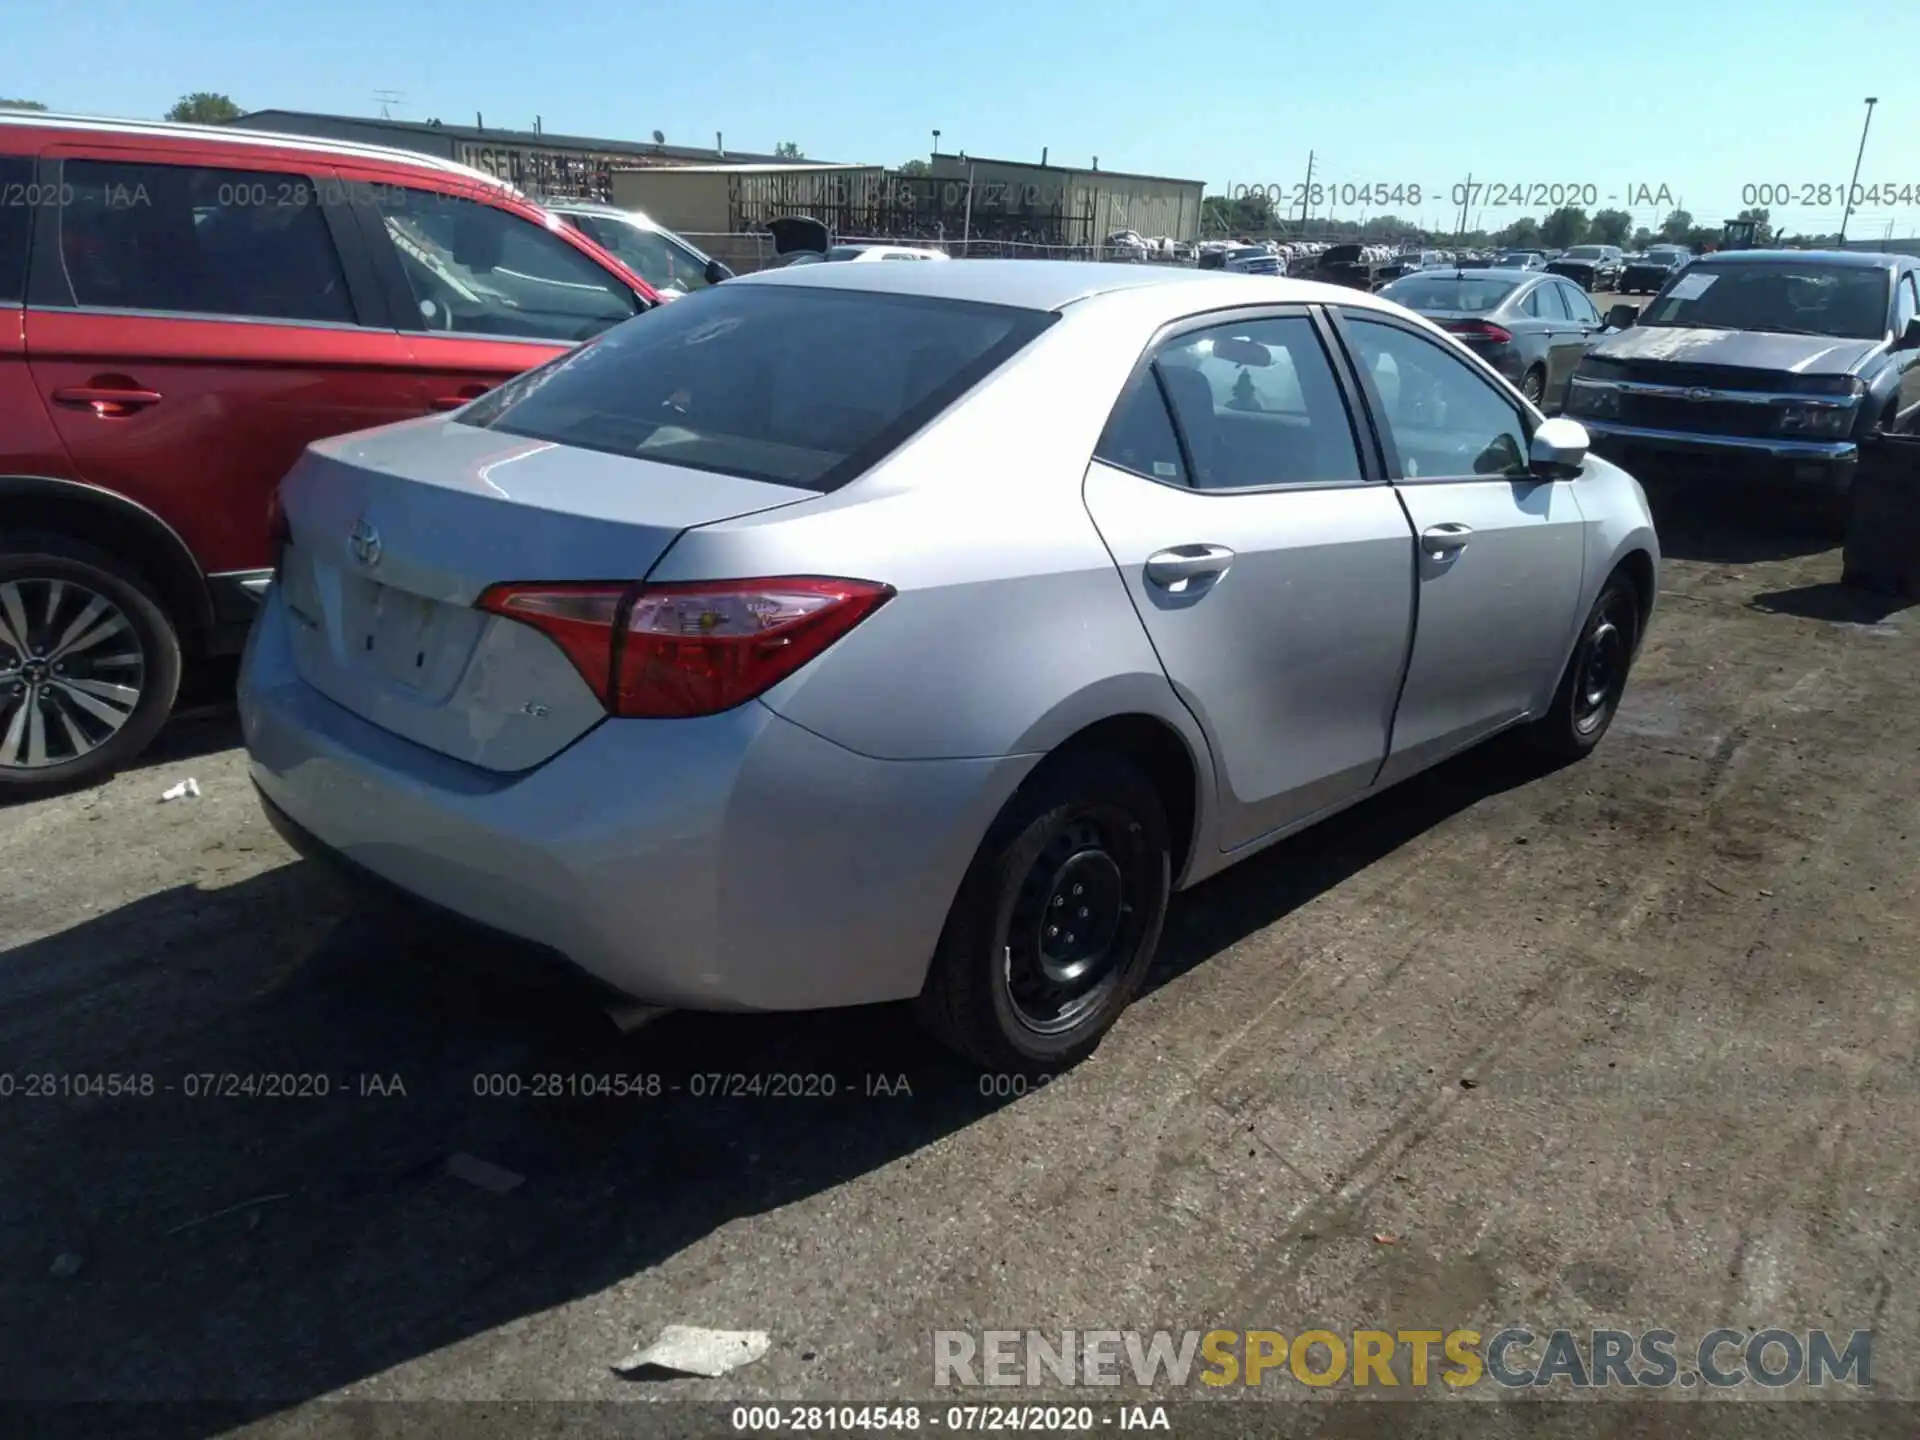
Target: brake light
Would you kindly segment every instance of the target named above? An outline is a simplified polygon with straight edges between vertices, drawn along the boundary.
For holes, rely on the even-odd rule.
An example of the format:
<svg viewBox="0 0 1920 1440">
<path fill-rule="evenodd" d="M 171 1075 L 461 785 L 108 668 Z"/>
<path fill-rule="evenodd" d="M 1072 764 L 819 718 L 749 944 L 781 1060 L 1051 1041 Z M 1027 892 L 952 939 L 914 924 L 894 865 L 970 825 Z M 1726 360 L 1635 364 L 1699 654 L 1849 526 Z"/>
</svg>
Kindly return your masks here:
<svg viewBox="0 0 1920 1440">
<path fill-rule="evenodd" d="M 687 718 L 721 712 L 751 700 L 806 665 L 896 593 L 891 585 L 812 576 L 647 585 L 514 583 L 491 586 L 478 600 L 478 608 L 543 631 L 560 647 L 610 713 L 625 718 Z"/>
<path fill-rule="evenodd" d="M 1450 322 L 1444 327 L 1451 333 L 1466 339 L 1475 339 L 1504 344 L 1512 342 L 1513 334 L 1503 327 L 1488 322 L 1475 320 L 1471 321 Z"/>
</svg>

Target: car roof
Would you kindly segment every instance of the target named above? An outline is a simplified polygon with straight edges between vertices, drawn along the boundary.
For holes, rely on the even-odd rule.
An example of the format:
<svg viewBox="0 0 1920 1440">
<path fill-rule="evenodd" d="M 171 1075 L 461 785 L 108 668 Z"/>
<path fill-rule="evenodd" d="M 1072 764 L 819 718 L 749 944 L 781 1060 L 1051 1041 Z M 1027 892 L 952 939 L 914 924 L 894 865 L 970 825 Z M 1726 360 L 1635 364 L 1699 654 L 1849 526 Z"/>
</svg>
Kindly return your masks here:
<svg viewBox="0 0 1920 1440">
<path fill-rule="evenodd" d="M 1492 267 L 1463 267 L 1443 266 L 1438 268 L 1415 272 L 1400 279 L 1445 277 L 1451 278 L 1511 280 L 1515 282 L 1548 280 L 1553 278 L 1545 272 L 1536 270 Z"/>
<path fill-rule="evenodd" d="M 203 125 L 180 122 L 131 120 L 38 111 L 0 111 L 0 129 L 44 129 L 91 134 L 141 137 L 226 146 L 284 149 L 360 159 L 452 175 L 497 189 L 501 194 L 521 195 L 513 185 L 481 170 L 439 157 L 392 147 L 243 128 L 237 125 Z"/>
<path fill-rule="evenodd" d="M 866 291 L 999 305 L 1052 312 L 1100 295 L 1158 289 L 1164 294 L 1166 314 L 1171 318 L 1199 308 L 1334 302 L 1387 309 L 1366 292 L 1323 283 L 1222 271 L 1134 264 L 1043 260 L 981 259 L 942 265 L 880 266 L 808 265 L 761 271 L 729 281 L 728 285 L 790 285 Z M 1202 296 L 1194 287 L 1213 287 Z"/>
<path fill-rule="evenodd" d="M 1869 269 L 1892 269 L 1914 263 L 1914 257 L 1876 252 L 1776 249 L 1726 251 L 1714 252 L 1698 257 L 1695 263 L 1732 264 L 1747 264 L 1786 260 L 1807 261 Z"/>
</svg>

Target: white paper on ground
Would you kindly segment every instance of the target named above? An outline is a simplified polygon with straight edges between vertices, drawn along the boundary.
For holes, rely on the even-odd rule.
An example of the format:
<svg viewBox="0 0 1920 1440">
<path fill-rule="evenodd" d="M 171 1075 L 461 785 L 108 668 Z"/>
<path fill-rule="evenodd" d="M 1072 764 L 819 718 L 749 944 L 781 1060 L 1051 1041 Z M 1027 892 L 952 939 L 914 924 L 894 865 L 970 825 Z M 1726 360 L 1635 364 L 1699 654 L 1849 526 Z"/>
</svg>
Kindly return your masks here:
<svg viewBox="0 0 1920 1440">
<path fill-rule="evenodd" d="M 651 1345 L 638 1349 L 613 1367 L 622 1373 L 654 1368 L 715 1379 L 767 1355 L 771 1344 L 767 1332 L 715 1330 L 692 1326 L 668 1325 Z"/>
</svg>

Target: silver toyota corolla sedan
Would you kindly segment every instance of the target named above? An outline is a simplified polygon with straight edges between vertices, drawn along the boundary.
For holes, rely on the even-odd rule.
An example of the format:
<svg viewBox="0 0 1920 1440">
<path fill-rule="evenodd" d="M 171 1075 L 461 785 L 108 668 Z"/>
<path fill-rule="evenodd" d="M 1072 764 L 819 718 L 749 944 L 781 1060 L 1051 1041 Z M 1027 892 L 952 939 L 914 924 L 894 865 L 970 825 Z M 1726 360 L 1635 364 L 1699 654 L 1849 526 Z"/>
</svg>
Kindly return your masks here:
<svg viewBox="0 0 1920 1440">
<path fill-rule="evenodd" d="M 987 1066 L 1058 1066 L 1087 1053 L 1142 983 L 1171 892 L 1499 732 L 1519 727 L 1551 755 L 1577 759 L 1607 730 L 1653 607 L 1660 553 L 1640 486 L 1587 449 L 1579 425 L 1543 417 L 1462 346 L 1411 313 L 1351 288 L 1156 267 L 985 261 L 950 265 L 797 267 L 728 282 L 613 330 L 459 411 L 314 444 L 281 490 L 281 564 L 245 657 L 241 706 L 254 777 L 272 820 L 300 849 L 339 860 L 466 920 L 555 952 L 630 997 L 666 1007 L 776 1011 L 911 999 L 934 1033 Z"/>
</svg>

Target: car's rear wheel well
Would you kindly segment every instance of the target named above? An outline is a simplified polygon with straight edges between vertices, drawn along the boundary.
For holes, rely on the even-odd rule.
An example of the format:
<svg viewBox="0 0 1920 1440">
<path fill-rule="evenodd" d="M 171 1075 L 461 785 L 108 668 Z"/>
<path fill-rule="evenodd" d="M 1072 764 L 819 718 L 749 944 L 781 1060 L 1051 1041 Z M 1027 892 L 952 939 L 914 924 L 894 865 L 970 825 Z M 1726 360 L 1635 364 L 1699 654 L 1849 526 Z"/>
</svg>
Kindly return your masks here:
<svg viewBox="0 0 1920 1440">
<path fill-rule="evenodd" d="M 89 546 L 109 557 L 129 575 L 144 581 L 158 597 L 185 651 L 202 650 L 212 627 L 211 603 L 200 567 L 177 534 L 149 512 L 110 493 L 70 482 L 0 476 L 0 534 L 29 535 L 36 533 L 60 536 Z"/>
<path fill-rule="evenodd" d="M 1634 550 L 1625 555 L 1616 567 L 1615 573 L 1624 576 L 1634 588 L 1637 616 L 1636 636 L 1645 636 L 1656 594 L 1656 576 L 1651 556 L 1645 550 Z"/>
<path fill-rule="evenodd" d="M 1198 771 L 1194 757 L 1182 737 L 1163 721 L 1143 713 L 1113 716 L 1080 730 L 1053 751 L 1048 760 L 1063 755 L 1099 751 L 1118 755 L 1136 765 L 1156 790 L 1167 816 L 1173 874 L 1176 878 L 1184 872 L 1193 845 L 1198 809 Z"/>
</svg>

